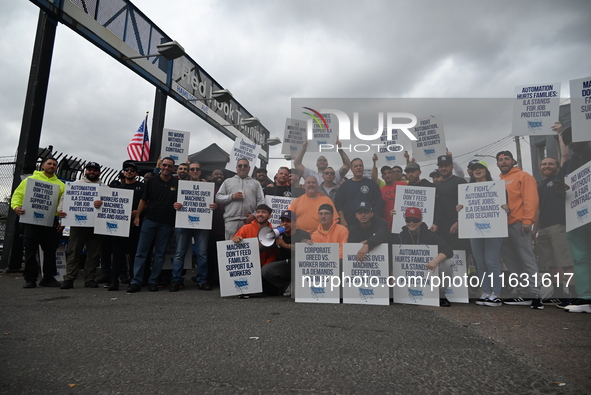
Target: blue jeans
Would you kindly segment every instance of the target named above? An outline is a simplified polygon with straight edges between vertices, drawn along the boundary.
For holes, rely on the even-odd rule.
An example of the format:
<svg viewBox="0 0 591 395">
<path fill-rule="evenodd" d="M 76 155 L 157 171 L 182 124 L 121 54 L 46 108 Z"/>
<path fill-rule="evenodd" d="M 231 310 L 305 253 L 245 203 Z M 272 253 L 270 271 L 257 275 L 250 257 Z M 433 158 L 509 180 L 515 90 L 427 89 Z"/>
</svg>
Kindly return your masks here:
<svg viewBox="0 0 591 395">
<path fill-rule="evenodd" d="M 502 287 L 500 276 L 501 272 L 499 263 L 501 246 L 504 238 L 475 238 L 470 240 L 472 250 L 476 263 L 478 274 L 482 282 L 481 285 L 482 291 L 487 294 L 493 294 L 500 297 Z"/>
<path fill-rule="evenodd" d="M 200 284 L 206 282 L 208 274 L 207 248 L 210 230 L 200 229 L 185 229 L 178 228 L 175 230 L 176 242 L 176 249 L 173 262 L 172 277 L 172 282 L 182 282 L 183 279 L 182 274 L 185 257 L 191 243 L 191 239 L 194 238 L 197 261 L 197 283 Z"/>
<path fill-rule="evenodd" d="M 157 284 L 159 276 L 163 266 L 169 238 L 173 229 L 173 225 L 159 224 L 144 217 L 141 227 L 141 230 L 134 263 L 134 277 L 130 284 L 136 284 L 141 285 L 143 280 L 145 265 L 149 250 L 154 242 L 153 266 L 149 280 L 149 284 Z"/>
</svg>

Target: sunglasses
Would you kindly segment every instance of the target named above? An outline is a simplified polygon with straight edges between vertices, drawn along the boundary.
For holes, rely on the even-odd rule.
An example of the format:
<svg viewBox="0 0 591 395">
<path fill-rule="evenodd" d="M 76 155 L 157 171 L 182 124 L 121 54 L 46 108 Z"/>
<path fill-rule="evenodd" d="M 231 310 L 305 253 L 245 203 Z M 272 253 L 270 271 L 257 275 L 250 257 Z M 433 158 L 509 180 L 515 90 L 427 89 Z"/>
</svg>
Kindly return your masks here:
<svg viewBox="0 0 591 395">
<path fill-rule="evenodd" d="M 190 168 L 190 171 L 199 171 L 202 169 L 198 168 Z"/>
<path fill-rule="evenodd" d="M 237 168 L 248 168 L 251 167 L 247 164 L 237 164 Z"/>
<path fill-rule="evenodd" d="M 125 172 L 136 172 L 136 169 L 132 168 L 127 168 L 122 170 Z"/>
<path fill-rule="evenodd" d="M 172 168 L 175 166 L 173 165 L 166 164 L 162 164 L 160 165 L 164 168 Z"/>
<path fill-rule="evenodd" d="M 406 223 L 417 223 L 421 222 L 421 220 L 417 218 L 411 217 L 407 218 L 405 220 Z"/>
</svg>

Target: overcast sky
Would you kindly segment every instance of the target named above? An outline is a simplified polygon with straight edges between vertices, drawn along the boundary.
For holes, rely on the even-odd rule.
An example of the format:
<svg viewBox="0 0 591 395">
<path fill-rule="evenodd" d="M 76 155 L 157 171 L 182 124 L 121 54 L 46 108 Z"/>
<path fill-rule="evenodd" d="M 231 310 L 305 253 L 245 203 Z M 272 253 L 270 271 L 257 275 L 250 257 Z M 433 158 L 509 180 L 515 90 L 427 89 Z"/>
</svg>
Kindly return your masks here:
<svg viewBox="0 0 591 395">
<path fill-rule="evenodd" d="M 291 116 L 291 99 L 304 97 L 375 98 L 510 98 L 518 85 L 558 82 L 562 83 L 561 98 L 569 98 L 568 80 L 591 76 L 591 1 L 524 0 L 518 1 L 346 1 L 247 1 L 137 0 L 133 3 L 168 35 L 182 45 L 188 54 L 270 130 L 271 136 L 283 138 L 285 119 Z M 148 110 L 153 111 L 154 87 L 63 25 L 58 25 L 44 122 L 40 146 L 52 145 L 59 151 L 116 168 L 127 158 L 126 146 Z M 13 156 L 17 148 L 39 8 L 27 0 L 7 2 L 0 16 L 1 79 L 0 84 L 0 156 Z M 190 152 L 197 152 L 214 141 L 228 152 L 233 142 L 173 100 L 168 99 L 165 127 L 192 132 Z M 457 155 L 476 150 L 509 135 L 511 124 L 504 130 L 475 130 L 470 134 L 451 128 L 445 128 L 448 147 Z M 271 149 L 271 157 L 280 157 L 280 146 Z M 285 163 L 275 159 L 269 166 L 272 170 Z"/>
</svg>

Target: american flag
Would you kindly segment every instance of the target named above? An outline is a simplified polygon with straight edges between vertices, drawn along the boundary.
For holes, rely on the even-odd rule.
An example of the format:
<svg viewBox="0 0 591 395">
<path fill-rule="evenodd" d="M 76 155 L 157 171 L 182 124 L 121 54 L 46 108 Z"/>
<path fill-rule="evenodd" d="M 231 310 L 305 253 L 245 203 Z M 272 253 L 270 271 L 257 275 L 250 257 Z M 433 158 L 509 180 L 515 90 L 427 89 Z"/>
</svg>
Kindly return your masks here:
<svg viewBox="0 0 591 395">
<path fill-rule="evenodd" d="M 150 153 L 149 140 L 147 125 L 147 118 L 142 123 L 133 137 L 127 148 L 128 154 L 130 159 L 136 161 L 148 161 Z"/>
</svg>

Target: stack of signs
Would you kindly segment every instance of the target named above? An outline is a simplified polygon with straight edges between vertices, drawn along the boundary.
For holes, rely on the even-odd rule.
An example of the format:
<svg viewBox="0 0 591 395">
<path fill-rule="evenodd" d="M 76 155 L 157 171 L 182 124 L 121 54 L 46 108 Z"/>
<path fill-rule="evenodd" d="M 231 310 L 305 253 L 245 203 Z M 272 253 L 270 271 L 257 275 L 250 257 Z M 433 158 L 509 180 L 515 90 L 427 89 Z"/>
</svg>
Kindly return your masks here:
<svg viewBox="0 0 591 395">
<path fill-rule="evenodd" d="M 543 135 L 556 134 L 552 130 L 553 123 L 559 119 L 560 93 L 560 83 L 553 83 L 549 84 L 545 84 L 516 87 L 514 105 L 512 135 Z"/>
<path fill-rule="evenodd" d="M 232 240 L 217 242 L 217 247 L 221 296 L 244 295 L 258 293 L 262 292 L 262 283 L 259 248 L 259 243 L 257 238 L 249 238 L 235 244 Z"/>
<path fill-rule="evenodd" d="M 388 244 L 384 244 L 374 247 L 360 262 L 357 258 L 357 253 L 364 244 L 358 243 L 348 243 L 343 245 L 343 275 L 342 279 L 343 295 L 343 303 L 362 304 L 389 305 L 390 292 L 387 282 L 389 274 Z"/>
<path fill-rule="evenodd" d="M 439 254 L 437 245 L 392 245 L 393 264 L 392 271 L 395 283 L 393 285 L 393 299 L 395 303 L 399 303 L 434 306 L 439 306 L 439 282 L 433 281 L 433 277 L 438 276 L 438 268 L 432 271 L 428 269 L 426 265 Z"/>
<path fill-rule="evenodd" d="M 458 237 L 463 239 L 468 238 L 489 238 L 508 237 L 507 216 L 505 210 L 501 207 L 506 201 L 505 180 L 482 182 L 458 185 L 458 204 L 464 207 L 458 212 Z"/>
<path fill-rule="evenodd" d="M 295 302 L 318 303 L 340 303 L 340 280 L 339 243 L 316 243 L 312 245 L 305 243 L 296 243 L 295 262 L 295 276 L 292 281 L 292 290 L 295 289 Z"/>
</svg>

